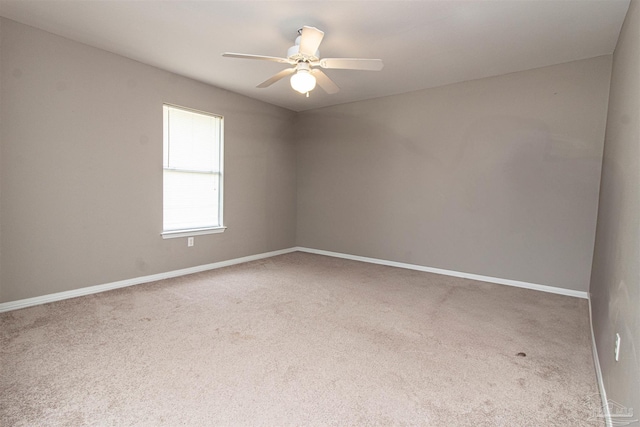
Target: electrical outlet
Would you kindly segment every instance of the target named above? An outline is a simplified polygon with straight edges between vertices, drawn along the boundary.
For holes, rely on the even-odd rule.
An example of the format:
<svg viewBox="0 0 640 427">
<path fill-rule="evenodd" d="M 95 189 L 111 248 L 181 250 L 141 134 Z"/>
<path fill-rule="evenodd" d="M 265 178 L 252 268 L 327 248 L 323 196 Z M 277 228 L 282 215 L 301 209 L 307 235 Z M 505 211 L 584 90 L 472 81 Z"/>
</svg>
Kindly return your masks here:
<svg viewBox="0 0 640 427">
<path fill-rule="evenodd" d="M 614 349 L 615 360 L 616 362 L 619 361 L 619 356 L 621 340 L 620 336 L 617 332 L 616 334 L 615 343 L 615 351 Z"/>
<path fill-rule="evenodd" d="M 194 245 L 194 237 L 188 237 L 187 242 L 188 247 L 193 247 Z"/>
</svg>

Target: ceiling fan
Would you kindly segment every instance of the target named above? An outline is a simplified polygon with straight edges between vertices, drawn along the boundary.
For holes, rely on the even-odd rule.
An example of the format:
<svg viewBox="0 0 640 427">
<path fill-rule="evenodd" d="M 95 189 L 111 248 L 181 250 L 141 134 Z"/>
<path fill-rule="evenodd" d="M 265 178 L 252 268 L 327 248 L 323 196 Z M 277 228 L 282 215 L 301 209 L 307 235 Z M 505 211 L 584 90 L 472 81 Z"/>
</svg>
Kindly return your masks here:
<svg viewBox="0 0 640 427">
<path fill-rule="evenodd" d="M 289 48 L 286 58 L 225 52 L 222 56 L 226 57 L 272 61 L 294 66 L 283 70 L 256 86 L 260 88 L 266 88 L 285 77 L 292 75 L 290 81 L 292 88 L 297 91 L 308 96 L 310 91 L 314 89 L 317 83 L 327 94 L 333 94 L 339 91 L 339 87 L 320 69 L 315 67 L 326 69 L 341 69 L 379 71 L 383 68 L 383 61 L 378 59 L 342 58 L 321 58 L 318 48 L 324 36 L 324 32 L 314 27 L 305 26 L 298 30 L 298 36 L 295 41 L 295 45 Z"/>
</svg>

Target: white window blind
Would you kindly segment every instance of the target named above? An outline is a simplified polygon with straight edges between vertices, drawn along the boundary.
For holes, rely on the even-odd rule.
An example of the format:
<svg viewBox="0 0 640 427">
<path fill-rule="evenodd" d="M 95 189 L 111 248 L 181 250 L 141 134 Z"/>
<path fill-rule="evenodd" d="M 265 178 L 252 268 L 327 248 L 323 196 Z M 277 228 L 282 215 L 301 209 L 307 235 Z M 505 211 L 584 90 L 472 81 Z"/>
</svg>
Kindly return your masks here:
<svg viewBox="0 0 640 427">
<path fill-rule="evenodd" d="M 222 202 L 223 130 L 222 117 L 168 105 L 164 105 L 163 170 L 163 233 L 182 232 L 223 227 Z"/>
</svg>

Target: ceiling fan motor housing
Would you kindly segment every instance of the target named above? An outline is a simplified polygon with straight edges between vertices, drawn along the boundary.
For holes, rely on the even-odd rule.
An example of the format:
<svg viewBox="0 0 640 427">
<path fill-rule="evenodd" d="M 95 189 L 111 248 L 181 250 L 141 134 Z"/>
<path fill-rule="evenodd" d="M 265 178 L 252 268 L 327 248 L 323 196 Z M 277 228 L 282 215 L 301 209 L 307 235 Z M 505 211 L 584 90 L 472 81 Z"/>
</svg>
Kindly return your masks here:
<svg viewBox="0 0 640 427">
<path fill-rule="evenodd" d="M 306 61 L 304 62 L 312 61 L 316 61 L 320 58 L 320 54 L 319 50 L 316 50 L 315 55 L 311 56 L 303 54 L 299 52 L 301 37 L 302 36 L 298 36 L 295 41 L 295 45 L 290 47 L 287 52 L 287 58 L 296 61 Z"/>
</svg>

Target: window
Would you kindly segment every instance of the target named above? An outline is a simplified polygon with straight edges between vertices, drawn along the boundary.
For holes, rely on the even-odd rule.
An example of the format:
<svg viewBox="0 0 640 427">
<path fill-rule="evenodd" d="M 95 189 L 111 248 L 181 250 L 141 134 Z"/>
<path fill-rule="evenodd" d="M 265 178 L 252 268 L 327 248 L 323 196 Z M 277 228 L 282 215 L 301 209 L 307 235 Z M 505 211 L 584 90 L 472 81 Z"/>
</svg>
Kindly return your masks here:
<svg viewBox="0 0 640 427">
<path fill-rule="evenodd" d="M 220 232 L 224 231 L 223 218 L 223 121 L 222 117 L 169 105 L 163 105 L 163 237 L 168 238 Z"/>
</svg>

